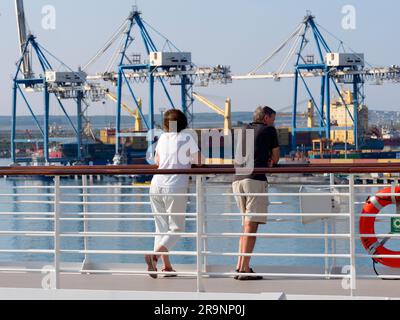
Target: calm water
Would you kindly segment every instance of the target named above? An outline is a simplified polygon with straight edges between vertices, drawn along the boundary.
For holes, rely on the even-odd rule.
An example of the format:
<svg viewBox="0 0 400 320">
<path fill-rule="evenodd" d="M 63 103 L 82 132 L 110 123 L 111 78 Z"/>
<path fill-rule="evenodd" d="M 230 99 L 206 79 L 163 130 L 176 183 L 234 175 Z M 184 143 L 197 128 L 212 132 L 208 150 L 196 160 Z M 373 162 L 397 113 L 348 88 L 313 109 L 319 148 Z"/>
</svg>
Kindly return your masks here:
<svg viewBox="0 0 400 320">
<path fill-rule="evenodd" d="M 208 128 L 223 127 L 224 119 L 214 113 L 196 113 L 193 122 L 195 128 Z M 89 118 L 94 129 L 102 129 L 106 127 L 113 126 L 115 127 L 115 116 L 93 116 Z M 24 132 L 28 129 L 32 131 L 37 131 L 37 127 L 30 116 L 22 116 L 18 118 L 17 130 Z M 247 123 L 252 121 L 253 113 L 251 112 L 232 112 L 232 121 L 235 126 L 239 121 Z M 51 116 L 49 120 L 51 124 L 55 124 L 68 131 L 72 131 L 72 128 L 69 123 L 67 118 L 64 116 Z M 292 120 L 290 116 L 285 115 L 281 115 L 277 118 L 276 125 L 279 126 L 291 126 Z M 11 131 L 10 117 L 0 117 L 0 127 L 2 131 Z M 122 116 L 121 123 L 122 121 L 122 128 L 130 128 L 132 125 L 132 118 L 128 116 Z M 298 122 L 299 127 L 306 126 L 307 120 L 303 117 L 299 117 Z M 161 124 L 161 114 L 155 114 L 155 124 Z M 76 123 L 76 117 L 72 116 L 71 118 L 74 123 Z"/>
<path fill-rule="evenodd" d="M 51 193 L 51 189 L 38 189 L 40 187 L 53 185 L 53 181 L 17 179 L 0 179 L 0 193 L 13 195 L 0 198 L 0 212 L 50 212 L 54 210 L 53 204 L 12 204 L 12 200 L 36 200 L 52 201 L 52 197 L 27 197 L 22 194 L 40 194 Z M 259 238 L 255 252 L 282 253 L 324 253 L 324 240 L 308 239 L 271 239 Z M 153 250 L 153 238 L 132 238 L 92 238 L 88 243 L 90 250 Z M 214 214 L 225 212 L 235 213 L 239 211 L 232 197 L 222 197 L 220 193 L 232 193 L 231 187 L 226 184 L 208 183 L 206 189 L 207 193 L 206 204 L 207 212 Z M 264 233 L 324 233 L 324 228 L 321 222 L 303 225 L 298 217 L 291 221 L 270 221 L 266 226 L 262 226 L 260 231 Z M 89 222 L 89 231 L 124 232 L 154 232 L 153 221 L 127 221 Z M 144 190 L 90 189 L 89 194 L 105 194 L 100 197 L 93 197 L 88 201 L 148 202 L 149 198 Z M 53 249 L 53 238 L 2 236 L 0 240 L 0 249 Z M 0 231 L 42 231 L 53 230 L 54 226 L 53 221 L 26 221 L 17 216 L 9 217 L 0 216 Z M 89 205 L 89 211 L 99 213 L 143 213 L 143 218 L 152 218 L 149 204 L 139 205 Z M 253 265 L 323 265 L 324 259 L 304 258 L 253 258 Z M 241 231 L 241 220 L 232 218 L 228 221 L 223 221 L 219 217 L 207 224 L 208 233 L 224 232 L 229 233 Z M 284 202 L 284 205 L 271 205 L 268 211 L 278 213 L 299 213 L 299 197 L 270 197 L 271 202 Z M 214 238 L 208 240 L 208 250 L 215 252 L 238 252 L 237 238 Z M 130 255 L 91 255 L 90 260 L 98 262 L 118 262 L 143 263 L 143 257 Z M 40 254 L 1 254 L 0 261 L 52 261 L 52 255 Z M 78 238 L 62 238 L 61 249 L 80 250 L 84 249 L 83 239 Z M 82 221 L 62 221 L 62 232 L 81 232 L 85 229 Z M 79 187 L 62 191 L 61 201 L 81 201 Z M 180 240 L 174 251 L 195 251 L 195 239 L 186 238 Z M 61 211 L 64 217 L 76 217 L 75 213 L 84 211 L 81 205 L 62 205 Z M 233 265 L 236 258 L 216 256 L 208 258 L 209 263 Z M 115 178 L 109 178 L 101 183 L 95 181 L 92 185 L 131 185 L 131 182 L 122 182 Z M 63 261 L 81 262 L 85 256 L 79 254 L 62 254 Z M 270 192 L 299 192 L 298 187 L 281 186 L 271 188 Z M 174 263 L 195 263 L 195 257 L 172 257 Z M 348 253 L 348 243 L 344 240 L 337 240 L 338 253 Z M 347 222 L 337 222 L 337 233 L 345 233 L 349 228 Z M 62 186 L 79 186 L 80 182 L 73 179 L 62 179 Z M 187 212 L 196 212 L 195 199 L 191 198 Z M 194 232 L 196 227 L 195 221 L 187 221 L 187 231 Z M 378 227 L 379 232 L 390 232 L 390 224 L 386 223 Z M 26 190 L 14 189 L 21 186 L 34 186 L 34 189 Z M 359 241 L 357 241 L 357 252 L 364 253 Z M 348 261 L 338 259 L 337 264 L 346 265 Z M 363 259 L 361 264 L 370 265 L 370 260 Z M 128 197 L 133 193 L 144 194 L 138 197 Z M 366 197 L 361 195 L 358 201 L 364 201 Z M 347 206 L 343 206 L 342 213 L 347 212 Z M 191 192 L 194 192 L 194 185 L 191 185 Z M 115 196 L 116 193 L 128 196 Z M 8 164 L 3 160 L 2 165 Z M 387 212 L 393 212 L 392 208 Z"/>
</svg>

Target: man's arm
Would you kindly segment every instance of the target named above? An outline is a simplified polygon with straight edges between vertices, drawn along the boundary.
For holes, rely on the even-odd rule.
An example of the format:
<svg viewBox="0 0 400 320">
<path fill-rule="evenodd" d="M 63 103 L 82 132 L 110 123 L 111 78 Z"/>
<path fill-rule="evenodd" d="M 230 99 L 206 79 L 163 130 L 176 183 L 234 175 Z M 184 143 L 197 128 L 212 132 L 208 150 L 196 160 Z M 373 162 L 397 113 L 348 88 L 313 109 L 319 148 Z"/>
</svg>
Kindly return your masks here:
<svg viewBox="0 0 400 320">
<path fill-rule="evenodd" d="M 277 165 L 280 159 L 280 148 L 278 147 L 273 149 L 272 148 L 272 153 L 270 161 L 270 167 L 274 167 L 272 166 Z"/>
<path fill-rule="evenodd" d="M 191 162 L 193 165 L 197 165 L 199 166 L 204 165 L 206 164 L 206 160 L 202 153 L 199 151 L 195 153 L 191 156 Z"/>
</svg>

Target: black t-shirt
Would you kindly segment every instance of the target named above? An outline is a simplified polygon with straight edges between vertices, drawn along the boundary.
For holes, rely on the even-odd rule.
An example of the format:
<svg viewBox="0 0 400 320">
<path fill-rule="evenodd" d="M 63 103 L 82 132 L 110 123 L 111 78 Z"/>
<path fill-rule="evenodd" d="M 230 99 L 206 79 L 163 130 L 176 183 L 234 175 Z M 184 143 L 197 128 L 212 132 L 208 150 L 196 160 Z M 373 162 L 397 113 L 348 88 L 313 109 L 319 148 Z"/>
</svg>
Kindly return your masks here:
<svg viewBox="0 0 400 320">
<path fill-rule="evenodd" d="M 246 148 L 246 130 L 254 130 L 254 168 L 266 168 L 272 156 L 272 150 L 279 147 L 277 130 L 273 127 L 269 127 L 261 123 L 252 123 L 242 128 L 242 136 L 238 136 L 235 164 L 236 167 L 244 167 L 249 168 L 251 165 L 248 157 L 252 155 L 246 154 L 246 151 L 252 148 Z M 251 179 L 259 181 L 267 181 L 266 175 L 261 174 L 251 174 L 247 175 L 237 175 L 234 181 L 238 181 L 246 179 Z M 242 152 L 242 158 L 240 155 L 240 149 Z"/>
</svg>

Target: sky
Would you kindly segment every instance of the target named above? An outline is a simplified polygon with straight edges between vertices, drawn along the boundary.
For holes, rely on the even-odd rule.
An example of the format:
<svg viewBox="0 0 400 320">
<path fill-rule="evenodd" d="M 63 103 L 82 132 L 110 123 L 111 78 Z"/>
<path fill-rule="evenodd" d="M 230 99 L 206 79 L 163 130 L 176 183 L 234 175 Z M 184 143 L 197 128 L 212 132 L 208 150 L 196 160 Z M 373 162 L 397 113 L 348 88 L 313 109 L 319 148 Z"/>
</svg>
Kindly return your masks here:
<svg viewBox="0 0 400 320">
<path fill-rule="evenodd" d="M 75 70 L 89 60 L 123 22 L 127 17 L 133 5 L 137 4 L 144 20 L 174 43 L 180 50 L 192 52 L 193 61 L 200 66 L 230 65 L 233 75 L 246 74 L 254 68 L 290 35 L 309 10 L 316 16 L 317 22 L 357 52 L 364 53 L 367 61 L 373 65 L 380 66 L 400 65 L 400 43 L 395 32 L 400 8 L 400 2 L 393 0 L 344 0 L 323 1 L 319 0 L 282 0 L 278 1 L 260 0 L 121 0 L 113 1 L 99 0 L 25 0 L 25 9 L 29 27 L 41 45 Z M 228 85 L 211 84 L 207 89 L 195 86 L 195 90 L 221 106 L 226 97 L 232 98 L 233 111 L 252 111 L 259 105 L 268 105 L 278 110 L 290 106 L 293 100 L 293 81 L 252 80 L 248 81 L 237 81 Z M 0 5 L 0 27 L 2 38 L 0 42 L 0 116 L 11 115 L 12 79 L 19 56 L 14 0 L 1 0 Z M 397 111 L 400 107 L 400 95 L 399 84 L 388 83 L 383 86 L 366 85 L 366 103 L 371 109 Z M 115 104 L 111 102 L 90 104 L 87 115 L 115 115 Z M 45 30 L 42 25 L 45 14 L 41 11 L 46 4 L 53 6 L 56 14 L 55 29 Z M 355 7 L 355 29 L 344 29 L 342 23 L 346 15 L 342 10 L 349 5 Z M 43 114 L 41 94 L 28 95 L 36 114 Z M 160 87 L 156 91 L 156 111 L 168 107 Z M 137 84 L 135 91 L 147 103 L 147 86 Z M 106 59 L 90 68 L 91 74 L 104 71 Z M 195 103 L 194 112 L 209 112 L 205 106 Z M 137 36 L 132 51 L 139 52 L 143 49 Z M 18 115 L 29 115 L 23 104 L 18 104 Z M 50 112 L 55 115 L 63 114 L 53 102 Z M 172 97 L 179 105 L 179 97 L 176 89 L 172 89 Z M 334 47 L 338 47 L 338 42 L 327 34 L 327 39 Z M 66 103 L 68 113 L 74 114 L 75 107 L 70 103 Z M 265 72 L 272 71 L 279 61 L 261 70 Z M 126 94 L 126 104 L 133 104 Z M 55 68 L 61 68 L 56 62 Z M 36 72 L 40 73 L 36 65 Z"/>
</svg>

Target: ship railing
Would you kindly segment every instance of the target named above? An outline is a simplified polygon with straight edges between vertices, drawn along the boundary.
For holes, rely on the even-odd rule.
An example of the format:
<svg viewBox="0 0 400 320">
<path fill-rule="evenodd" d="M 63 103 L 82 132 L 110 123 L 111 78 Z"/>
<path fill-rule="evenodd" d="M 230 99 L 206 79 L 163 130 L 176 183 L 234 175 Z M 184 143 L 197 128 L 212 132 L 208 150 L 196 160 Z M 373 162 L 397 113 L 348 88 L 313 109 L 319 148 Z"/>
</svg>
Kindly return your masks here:
<svg viewBox="0 0 400 320">
<path fill-rule="evenodd" d="M 2 224 L 0 238 L 13 237 L 13 242 L 23 243 L 30 249 L 5 248 L 7 241 L 3 242 L 0 255 L 23 254 L 31 257 L 47 255 L 52 261 L 45 267 L 16 267 L 4 259 L 0 259 L 0 273 L 23 272 L 51 273 L 49 285 L 52 289 L 60 289 L 60 274 L 66 273 L 147 275 L 160 272 L 148 272 L 144 262 L 140 269 L 112 268 L 100 269 L 90 262 L 90 256 L 131 256 L 142 257 L 147 254 L 157 254 L 152 250 L 134 249 L 130 250 L 101 248 L 90 249 L 93 239 L 150 239 L 164 234 L 149 231 L 149 227 L 135 231 L 92 231 L 94 223 L 115 222 L 122 223 L 131 222 L 143 227 L 143 222 L 154 222 L 154 215 L 150 213 L 150 197 L 148 185 L 115 185 L 111 184 L 91 185 L 92 177 L 135 176 L 162 174 L 189 174 L 194 182 L 189 193 L 175 195 L 189 198 L 189 212 L 173 216 L 186 215 L 187 222 L 193 224 L 192 228 L 174 234 L 194 241 L 193 250 L 171 251 L 166 255 L 191 257 L 195 261 L 191 269 L 176 272 L 179 276 L 196 278 L 196 288 L 199 293 L 205 291 L 204 279 L 216 277 L 232 277 L 236 275 L 234 265 L 228 270 L 221 271 L 217 268 L 212 268 L 210 262 L 213 257 L 236 258 L 240 256 L 250 256 L 254 259 L 263 258 L 272 259 L 323 259 L 323 268 L 316 271 L 310 268 L 284 272 L 280 271 L 259 272 L 255 275 L 271 278 L 342 279 L 351 293 L 357 288 L 357 279 L 400 279 L 394 270 L 384 275 L 376 275 L 359 267 L 360 260 L 375 258 L 399 259 L 398 255 L 371 255 L 360 248 L 360 238 L 375 236 L 381 239 L 388 238 L 399 241 L 400 235 L 381 231 L 378 235 L 360 234 L 357 225 L 365 199 L 390 184 L 374 185 L 356 183 L 359 174 L 387 174 L 400 172 L 400 165 L 395 164 L 375 165 L 290 166 L 268 169 L 256 169 L 255 173 L 286 177 L 292 174 L 310 174 L 328 176 L 329 182 L 311 185 L 319 192 L 303 191 L 304 183 L 275 185 L 298 189 L 291 192 L 278 192 L 270 188 L 268 193 L 252 194 L 258 197 L 269 196 L 271 208 L 265 214 L 268 218 L 267 230 L 263 228 L 256 234 L 257 242 L 279 240 L 307 240 L 324 242 L 321 252 L 308 252 L 305 247 L 302 253 L 288 250 L 241 254 L 234 250 L 226 251 L 215 249 L 215 242 L 224 239 L 236 244 L 240 237 L 255 235 L 233 230 L 210 230 L 216 221 L 232 221 L 237 223 L 239 231 L 243 215 L 233 209 L 235 197 L 245 195 L 233 193 L 228 184 L 224 185 L 227 191 L 220 192 L 218 185 L 212 181 L 212 177 L 231 177 L 237 172 L 232 167 L 200 167 L 189 170 L 161 170 L 148 166 L 93 167 L 22 167 L 0 168 L 0 175 L 7 177 L 46 177 L 55 181 L 47 185 L 35 185 L 26 178 L 23 184 L 16 184 L 7 192 L 0 192 L 0 201 L 6 209 L 0 213 Z M 292 205 L 301 198 L 318 199 L 340 197 L 341 207 L 338 212 L 303 212 L 299 210 L 283 212 L 283 207 Z M 268 229 L 269 224 L 288 224 L 309 217 L 321 218 L 320 232 L 273 232 Z M 211 212 L 209 204 L 214 203 L 216 198 L 225 202 L 230 210 L 222 212 Z M 17 227 L 27 221 L 31 223 L 30 228 L 34 229 L 35 223 L 48 222 L 47 230 L 21 230 Z M 80 267 L 65 263 L 65 255 L 78 254 L 84 257 Z M 392 218 L 398 218 L 398 213 L 382 213 L 377 220 L 385 222 Z M 80 248 L 67 248 L 64 242 L 77 238 Z M 80 184 L 74 185 L 64 183 L 64 177 L 75 177 Z M 128 212 L 120 209 L 130 205 L 137 209 Z M 66 223 L 80 223 L 68 230 Z M 338 223 L 345 223 L 339 233 L 336 227 Z M 400 198 L 400 194 L 389 193 L 388 196 Z M 338 175 L 342 179 L 339 184 L 334 181 Z M 27 239 L 42 239 L 28 242 Z M 43 249 L 43 244 L 52 245 Z M 165 212 L 157 215 L 171 215 Z M 128 197 L 130 201 L 121 201 Z M 104 200 L 111 197 L 112 201 Z M 146 205 L 147 211 L 142 211 Z"/>
</svg>

